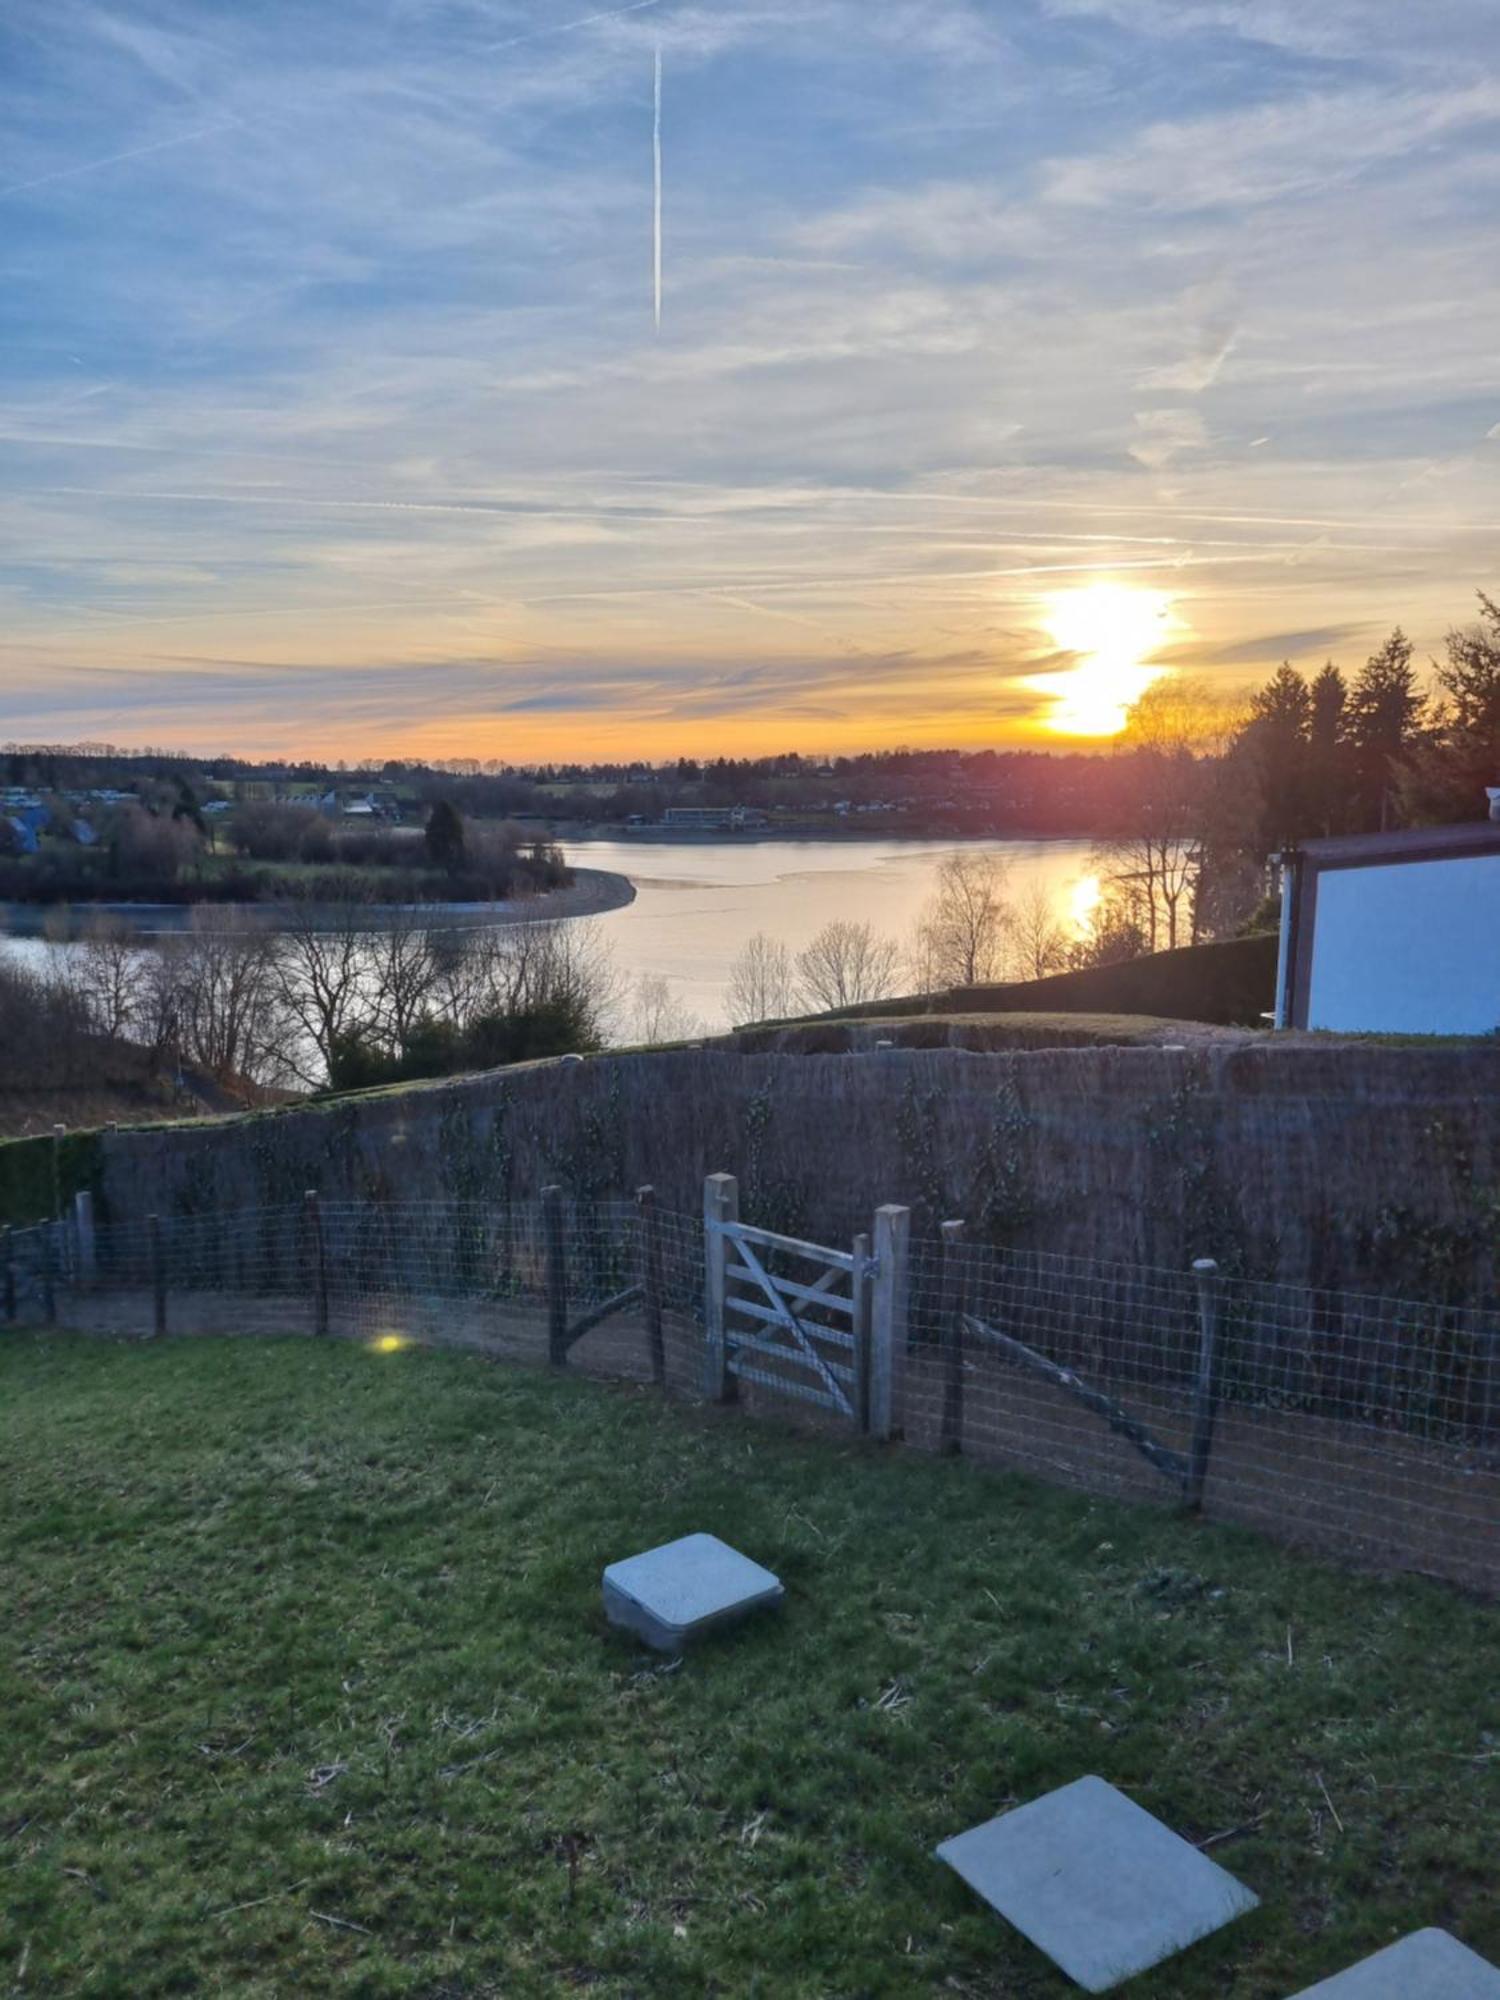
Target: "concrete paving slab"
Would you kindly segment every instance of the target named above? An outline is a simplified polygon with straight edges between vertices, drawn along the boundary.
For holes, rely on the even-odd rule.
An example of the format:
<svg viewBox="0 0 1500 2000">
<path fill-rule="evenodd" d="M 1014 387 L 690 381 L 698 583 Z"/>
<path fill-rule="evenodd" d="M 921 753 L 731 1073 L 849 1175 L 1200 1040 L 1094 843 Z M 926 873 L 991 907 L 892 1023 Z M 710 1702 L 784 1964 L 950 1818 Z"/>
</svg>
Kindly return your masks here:
<svg viewBox="0 0 1500 2000">
<path fill-rule="evenodd" d="M 707 1633 L 780 1601 L 785 1593 L 778 1577 L 714 1536 L 700 1532 L 608 1566 L 602 1575 L 605 1612 L 611 1623 L 629 1630 L 658 1650 L 676 1653 Z"/>
<path fill-rule="evenodd" d="M 1500 2000 L 1500 1971 L 1441 1929 L 1429 1928 L 1412 1934 L 1342 1972 L 1294 1995 L 1294 2000 Z"/>
<path fill-rule="evenodd" d="M 1259 1899 L 1224 1870 L 1103 1779 L 1089 1775 L 940 1844 L 936 1852 L 983 1898 L 1087 1992 L 1104 1992 L 1169 1957 L 1256 1906 Z"/>
</svg>

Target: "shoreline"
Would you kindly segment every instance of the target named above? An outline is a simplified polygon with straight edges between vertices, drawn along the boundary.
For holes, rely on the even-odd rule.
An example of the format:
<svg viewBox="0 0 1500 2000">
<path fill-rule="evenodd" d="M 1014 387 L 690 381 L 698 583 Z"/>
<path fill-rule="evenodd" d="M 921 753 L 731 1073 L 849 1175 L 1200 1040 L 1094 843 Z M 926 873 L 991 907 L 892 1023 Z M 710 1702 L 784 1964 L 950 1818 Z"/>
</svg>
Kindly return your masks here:
<svg viewBox="0 0 1500 2000">
<path fill-rule="evenodd" d="M 591 846 L 715 845 L 800 844 L 897 844 L 935 846 L 983 843 L 1025 844 L 1095 842 L 1103 837 L 1095 833 L 1031 832 L 910 831 L 861 827 L 849 829 L 784 829 L 612 828 L 591 823 L 583 833 L 559 826 L 550 830 L 547 837 L 566 849 Z"/>
<path fill-rule="evenodd" d="M 495 902 L 446 902 L 427 904 L 370 904 L 366 912 L 369 930 L 378 930 L 390 917 L 417 909 L 433 912 L 432 930 L 453 930 L 569 920 L 603 914 L 628 906 L 637 896 L 635 885 L 622 873 L 587 867 L 576 867 L 572 886 L 538 896 Z M 300 905 L 289 901 L 223 902 L 207 898 L 192 903 L 84 902 L 65 904 L 0 903 L 0 939 L 35 940 L 46 937 L 48 925 L 66 908 L 69 920 L 68 941 L 75 941 L 92 915 L 110 915 L 130 921 L 144 937 L 186 930 L 195 912 L 207 909 L 254 913 L 271 929 L 285 929 L 291 916 L 305 916 L 309 909 L 331 921 L 339 912 L 329 904 Z"/>
</svg>

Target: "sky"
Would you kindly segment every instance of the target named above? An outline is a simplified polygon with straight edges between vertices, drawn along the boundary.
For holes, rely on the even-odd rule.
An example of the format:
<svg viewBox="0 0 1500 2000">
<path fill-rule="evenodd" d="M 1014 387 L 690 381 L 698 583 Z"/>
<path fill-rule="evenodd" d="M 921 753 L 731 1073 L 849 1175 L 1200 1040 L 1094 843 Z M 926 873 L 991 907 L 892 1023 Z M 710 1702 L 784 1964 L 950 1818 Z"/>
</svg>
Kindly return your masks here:
<svg viewBox="0 0 1500 2000">
<path fill-rule="evenodd" d="M 1358 664 L 1398 620 L 1428 655 L 1496 578 L 1500 512 L 1500 49 L 1492 0 L 640 0 L 8 0 L 0 17 L 0 739 L 169 744 L 210 752 L 558 759 L 1101 742 L 1154 666 L 1242 687 L 1280 662 Z M 653 178 L 656 60 L 660 59 L 660 236 Z"/>
</svg>

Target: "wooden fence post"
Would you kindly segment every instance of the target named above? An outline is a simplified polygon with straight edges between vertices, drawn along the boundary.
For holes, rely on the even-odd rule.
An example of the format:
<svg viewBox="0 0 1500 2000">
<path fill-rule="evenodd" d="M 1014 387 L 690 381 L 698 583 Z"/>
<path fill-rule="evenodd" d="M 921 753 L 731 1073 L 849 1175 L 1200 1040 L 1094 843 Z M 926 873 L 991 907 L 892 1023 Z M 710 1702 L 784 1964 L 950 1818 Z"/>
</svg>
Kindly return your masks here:
<svg viewBox="0 0 1500 2000">
<path fill-rule="evenodd" d="M 1192 1431 L 1184 1493 L 1185 1504 L 1192 1510 L 1201 1510 L 1215 1426 L 1218 1401 L 1218 1365 L 1219 1267 L 1214 1259 L 1198 1259 L 1193 1265 L 1199 1300 L 1200 1337 L 1193 1406 Z"/>
<path fill-rule="evenodd" d="M 307 1190 L 304 1195 L 309 1283 L 312 1297 L 313 1317 L 313 1331 L 316 1336 L 326 1336 L 329 1331 L 329 1297 L 324 1236 L 319 1196 L 316 1190 Z"/>
<path fill-rule="evenodd" d="M 853 1347 L 852 1354 L 855 1376 L 853 1400 L 857 1425 L 861 1433 L 868 1435 L 870 1428 L 870 1332 L 871 1306 L 870 1235 L 862 1232 L 853 1239 L 851 1285 Z"/>
<path fill-rule="evenodd" d="M 7 1225 L 0 1229 L 0 1305 L 6 1322 L 13 1324 L 17 1316 L 17 1306 L 13 1238 L 11 1226 Z"/>
<path fill-rule="evenodd" d="M 568 1347 L 567 1333 L 568 1299 L 565 1231 L 562 1187 L 550 1184 L 541 1190 L 541 1199 L 545 1246 L 548 1316 L 548 1359 L 552 1368 L 566 1367 Z"/>
<path fill-rule="evenodd" d="M 1480 1351 L 1477 1364 L 1478 1379 L 1476 1425 L 1482 1445 L 1490 1445 L 1500 1434 L 1500 1334 L 1492 1332 L 1480 1337 Z"/>
<path fill-rule="evenodd" d="M 55 1326 L 57 1318 L 55 1275 L 55 1255 L 54 1232 L 56 1225 L 50 1222 L 42 1225 L 40 1232 L 40 1278 L 44 1323 Z"/>
<path fill-rule="evenodd" d="M 160 1219 L 158 1214 L 152 1213 L 147 1217 L 149 1252 L 153 1301 L 153 1334 L 157 1337 L 165 1336 L 167 1329 L 167 1278 Z"/>
<path fill-rule="evenodd" d="M 737 1385 L 730 1370 L 725 1318 L 729 1243 L 722 1226 L 738 1220 L 738 1185 L 734 1176 L 722 1173 L 706 1177 L 704 1189 L 705 1257 L 705 1345 L 703 1393 L 710 1400 L 727 1403 L 735 1399 Z"/>
<path fill-rule="evenodd" d="M 939 1454 L 954 1455 L 962 1452 L 964 1405 L 964 1313 L 966 1305 L 966 1270 L 962 1241 L 965 1224 L 960 1218 L 940 1224 L 941 1252 L 940 1286 L 941 1340 L 944 1363 L 944 1390 L 939 1445 Z"/>
<path fill-rule="evenodd" d="M 873 1242 L 875 1265 L 871 1320 L 870 1429 L 873 1436 L 884 1441 L 896 1435 L 899 1400 L 898 1372 L 904 1366 L 907 1334 L 908 1268 L 911 1217 L 909 1207 L 886 1204 L 875 1211 Z"/>
<path fill-rule="evenodd" d="M 638 1189 L 636 1197 L 639 1222 L 642 1305 L 653 1383 L 662 1387 L 666 1379 L 663 1316 L 662 1252 L 659 1219 L 654 1188 L 648 1185 Z"/>
<path fill-rule="evenodd" d="M 74 1234 L 77 1283 L 90 1286 L 97 1278 L 97 1247 L 92 1194 L 84 1189 L 76 1193 L 74 1199 Z"/>
</svg>

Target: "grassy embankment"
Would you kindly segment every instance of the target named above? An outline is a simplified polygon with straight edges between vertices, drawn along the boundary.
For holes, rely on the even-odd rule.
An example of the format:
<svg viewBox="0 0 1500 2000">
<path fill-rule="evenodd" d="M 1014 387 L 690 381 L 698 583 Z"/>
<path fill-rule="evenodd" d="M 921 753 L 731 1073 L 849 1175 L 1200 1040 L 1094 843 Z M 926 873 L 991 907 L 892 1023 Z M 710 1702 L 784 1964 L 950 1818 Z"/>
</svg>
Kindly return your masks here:
<svg viewBox="0 0 1500 2000">
<path fill-rule="evenodd" d="M 578 1380 L 551 1380 L 453 1355 L 291 1342 L 128 1346 L 15 1336 L 0 1346 L 0 1561 L 7 1579 L 4 1752 L 0 1759 L 0 1981 L 24 1994 L 544 1996 L 585 1988 L 603 1995 L 1061 1995 L 1073 1989 L 929 1856 L 942 1836 L 1081 1773 L 1101 1772 L 1211 1851 L 1264 1897 L 1263 1909 L 1149 1977 L 1151 2000 L 1245 2000 L 1289 1993 L 1420 1923 L 1443 1923 L 1500 1957 L 1493 1879 L 1496 1612 L 1433 1586 L 1344 1576 L 1238 1534 L 1079 1498 L 957 1465 L 791 1435 Z M 789 1589 L 784 1612 L 671 1668 L 604 1625 L 599 1570 L 610 1558 L 694 1528 L 713 1528 L 780 1571 Z"/>
</svg>

